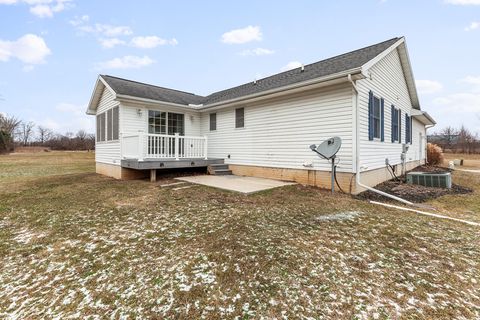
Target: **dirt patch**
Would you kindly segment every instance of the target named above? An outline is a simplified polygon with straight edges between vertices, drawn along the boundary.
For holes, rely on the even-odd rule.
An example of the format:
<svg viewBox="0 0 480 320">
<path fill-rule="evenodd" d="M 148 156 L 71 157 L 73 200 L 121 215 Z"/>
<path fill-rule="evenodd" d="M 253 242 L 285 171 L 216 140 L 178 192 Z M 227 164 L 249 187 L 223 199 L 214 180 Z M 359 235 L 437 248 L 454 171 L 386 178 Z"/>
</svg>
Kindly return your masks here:
<svg viewBox="0 0 480 320">
<path fill-rule="evenodd" d="M 404 177 L 400 177 L 400 181 L 389 180 L 380 184 L 375 187 L 377 189 L 402 198 L 415 203 L 420 203 L 446 195 L 453 194 L 467 194 L 473 192 L 473 189 L 455 184 L 453 184 L 451 189 L 442 188 L 426 187 L 418 185 L 411 185 L 404 182 Z M 433 166 L 419 166 L 410 171 L 415 172 L 423 172 L 438 173 L 451 172 L 448 168 Z M 390 199 L 376 193 L 367 190 L 366 192 L 360 193 L 357 197 L 361 199 L 370 200 L 378 200 L 385 201 Z"/>
</svg>

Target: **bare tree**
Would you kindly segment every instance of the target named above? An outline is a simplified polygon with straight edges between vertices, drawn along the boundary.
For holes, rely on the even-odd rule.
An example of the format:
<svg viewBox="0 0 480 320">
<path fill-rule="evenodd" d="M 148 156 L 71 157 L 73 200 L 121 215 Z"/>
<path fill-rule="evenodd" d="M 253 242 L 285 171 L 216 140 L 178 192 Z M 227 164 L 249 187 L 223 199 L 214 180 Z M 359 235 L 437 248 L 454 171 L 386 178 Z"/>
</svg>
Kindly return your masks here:
<svg viewBox="0 0 480 320">
<path fill-rule="evenodd" d="M 462 153 L 470 153 L 474 151 L 474 147 L 476 140 L 476 138 L 474 134 L 467 128 L 463 125 L 462 125 L 458 133 L 458 143 Z"/>
<path fill-rule="evenodd" d="M 38 143 L 39 141 L 42 145 L 46 142 L 51 139 L 53 135 L 53 131 L 50 129 L 42 126 L 38 126 L 37 130 L 38 132 Z"/>
<path fill-rule="evenodd" d="M 21 122 L 19 130 L 19 135 L 21 142 L 23 146 L 27 146 L 30 140 L 32 139 L 34 131 L 35 124 L 32 122 Z"/>
<path fill-rule="evenodd" d="M 453 151 L 453 148 L 459 132 L 458 130 L 450 126 L 445 127 L 440 133 L 443 137 L 442 149 L 448 149 Z"/>
<path fill-rule="evenodd" d="M 9 116 L 5 114 L 0 113 L 0 153 L 5 152 L 10 152 L 13 148 L 13 141 L 14 135 L 17 129 L 21 122 L 20 120 L 13 116 Z"/>
<path fill-rule="evenodd" d="M 87 135 L 87 133 L 83 130 L 79 130 L 76 135 L 76 136 L 79 140 L 84 141 L 86 139 Z"/>
</svg>

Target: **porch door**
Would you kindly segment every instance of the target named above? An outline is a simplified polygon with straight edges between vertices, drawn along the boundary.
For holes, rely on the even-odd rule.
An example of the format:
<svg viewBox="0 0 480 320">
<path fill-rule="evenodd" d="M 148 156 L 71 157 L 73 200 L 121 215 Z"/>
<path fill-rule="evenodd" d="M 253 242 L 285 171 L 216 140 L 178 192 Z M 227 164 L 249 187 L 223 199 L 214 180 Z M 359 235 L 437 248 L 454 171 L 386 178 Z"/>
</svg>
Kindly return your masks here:
<svg viewBox="0 0 480 320">
<path fill-rule="evenodd" d="M 184 114 L 173 113 L 169 112 L 167 116 L 167 127 L 168 135 L 173 135 L 177 133 L 181 136 L 185 135 Z M 183 156 L 184 152 L 184 139 L 180 139 L 179 144 L 179 157 Z M 171 144 L 170 146 L 170 150 L 172 150 L 174 154 L 175 152 L 175 143 L 174 139 L 169 140 Z"/>
</svg>

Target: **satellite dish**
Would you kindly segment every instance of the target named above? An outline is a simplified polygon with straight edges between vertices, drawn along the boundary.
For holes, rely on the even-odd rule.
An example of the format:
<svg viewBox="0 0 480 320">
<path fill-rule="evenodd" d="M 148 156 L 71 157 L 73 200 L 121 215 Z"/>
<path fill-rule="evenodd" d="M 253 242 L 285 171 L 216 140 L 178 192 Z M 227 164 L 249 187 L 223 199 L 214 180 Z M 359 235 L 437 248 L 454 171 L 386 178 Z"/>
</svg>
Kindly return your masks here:
<svg viewBox="0 0 480 320">
<path fill-rule="evenodd" d="M 314 144 L 310 145 L 310 149 L 317 154 L 323 158 L 330 161 L 331 159 L 331 167 L 332 165 L 331 174 L 331 186 L 332 194 L 334 191 L 334 182 L 336 173 L 336 166 L 335 161 L 336 155 L 339 150 L 341 146 L 342 142 L 341 138 L 337 136 L 338 137 L 333 137 L 324 141 L 318 146 Z"/>
<path fill-rule="evenodd" d="M 310 149 L 318 154 L 324 158 L 328 160 L 334 158 L 337 153 L 341 147 L 342 141 L 340 137 L 334 137 L 324 141 L 320 144 L 318 146 L 314 145 L 310 145 Z"/>
</svg>

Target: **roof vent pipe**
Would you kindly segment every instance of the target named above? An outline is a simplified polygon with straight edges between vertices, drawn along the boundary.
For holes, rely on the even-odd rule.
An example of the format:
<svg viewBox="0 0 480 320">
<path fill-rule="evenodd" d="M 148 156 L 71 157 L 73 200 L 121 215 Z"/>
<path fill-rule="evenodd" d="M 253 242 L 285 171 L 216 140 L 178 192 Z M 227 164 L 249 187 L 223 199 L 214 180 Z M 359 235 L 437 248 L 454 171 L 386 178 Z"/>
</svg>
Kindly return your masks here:
<svg viewBox="0 0 480 320">
<path fill-rule="evenodd" d="M 301 66 L 301 72 L 304 72 L 305 68 L 303 64 Z"/>
<path fill-rule="evenodd" d="M 257 79 L 255 78 L 253 82 L 254 85 L 258 84 L 257 83 Z"/>
</svg>

